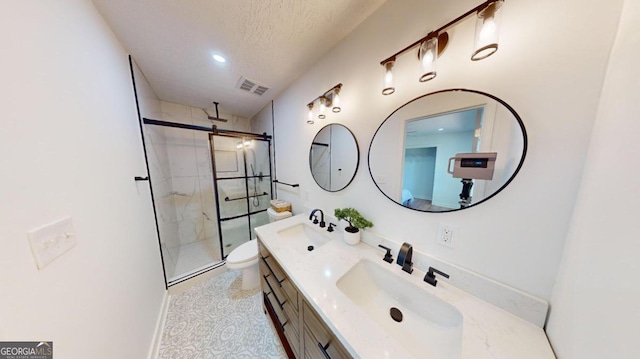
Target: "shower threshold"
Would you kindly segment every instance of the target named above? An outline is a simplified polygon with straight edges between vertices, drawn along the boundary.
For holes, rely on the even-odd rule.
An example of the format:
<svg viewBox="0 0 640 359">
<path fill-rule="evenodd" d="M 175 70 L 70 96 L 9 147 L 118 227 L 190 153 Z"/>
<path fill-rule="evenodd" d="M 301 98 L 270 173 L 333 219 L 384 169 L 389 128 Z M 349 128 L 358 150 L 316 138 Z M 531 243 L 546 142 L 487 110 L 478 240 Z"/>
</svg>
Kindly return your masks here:
<svg viewBox="0 0 640 359">
<path fill-rule="evenodd" d="M 201 274 L 220 267 L 226 263 L 226 259 L 216 263 L 204 265 L 189 272 L 183 274 L 179 276 L 174 277 L 169 280 L 167 284 L 169 288 L 173 285 L 178 284 L 185 281 L 197 276 Z"/>
</svg>

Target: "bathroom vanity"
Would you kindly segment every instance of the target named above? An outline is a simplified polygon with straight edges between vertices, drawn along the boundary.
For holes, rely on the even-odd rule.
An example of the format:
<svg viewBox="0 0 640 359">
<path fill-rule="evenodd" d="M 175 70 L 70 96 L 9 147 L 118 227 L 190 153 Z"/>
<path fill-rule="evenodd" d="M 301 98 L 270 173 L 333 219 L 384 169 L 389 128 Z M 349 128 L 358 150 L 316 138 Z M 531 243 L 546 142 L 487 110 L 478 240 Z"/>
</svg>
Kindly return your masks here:
<svg viewBox="0 0 640 359">
<path fill-rule="evenodd" d="M 291 218 L 256 228 L 259 240 L 261 285 L 264 295 L 264 306 L 278 330 L 289 355 L 298 358 L 369 358 L 502 359 L 551 359 L 555 358 L 543 329 L 529 322 L 453 286 L 442 278 L 435 287 L 423 282 L 425 272 L 415 267 L 412 274 L 404 273 L 399 265 L 383 261 L 384 252 L 363 243 L 351 247 L 343 241 L 341 231 L 330 233 L 311 223 L 305 215 L 298 215 Z"/>
<path fill-rule="evenodd" d="M 291 352 L 287 351 L 289 355 L 293 354 L 295 358 L 336 358 L 351 358 L 348 352 L 305 299 L 299 292 L 274 257 L 265 247 L 263 243 L 259 242 L 261 288 L 263 293 L 265 310 L 269 312 L 274 325 L 280 329 L 279 333 L 285 337 L 286 342 L 285 347 L 288 345 Z"/>
</svg>

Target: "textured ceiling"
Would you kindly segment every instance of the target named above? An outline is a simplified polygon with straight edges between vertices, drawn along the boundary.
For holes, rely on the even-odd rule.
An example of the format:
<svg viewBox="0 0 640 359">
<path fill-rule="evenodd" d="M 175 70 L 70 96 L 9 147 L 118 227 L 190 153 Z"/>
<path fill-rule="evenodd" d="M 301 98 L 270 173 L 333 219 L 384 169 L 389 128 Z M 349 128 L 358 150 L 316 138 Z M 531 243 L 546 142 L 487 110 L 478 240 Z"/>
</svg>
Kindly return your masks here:
<svg viewBox="0 0 640 359">
<path fill-rule="evenodd" d="M 141 68 L 153 88 L 162 100 L 204 108 L 213 109 L 212 101 L 220 101 L 220 112 L 246 117 L 251 117 L 312 65 L 331 48 L 381 5 L 386 0 L 332 0 L 318 1 L 296 0 L 92 0 L 121 42 Z M 261 96 L 238 89 L 236 85 L 241 75 L 271 89 Z M 223 54 L 228 60 L 223 64 L 216 63 L 210 56 L 215 53 Z"/>
</svg>

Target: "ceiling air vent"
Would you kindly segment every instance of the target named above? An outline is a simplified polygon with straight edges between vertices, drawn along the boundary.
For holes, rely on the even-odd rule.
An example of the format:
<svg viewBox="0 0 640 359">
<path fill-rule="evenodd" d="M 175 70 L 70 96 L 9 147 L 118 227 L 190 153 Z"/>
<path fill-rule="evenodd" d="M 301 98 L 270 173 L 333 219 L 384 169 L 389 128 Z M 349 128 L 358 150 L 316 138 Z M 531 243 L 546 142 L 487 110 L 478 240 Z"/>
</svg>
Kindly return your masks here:
<svg viewBox="0 0 640 359">
<path fill-rule="evenodd" d="M 258 95 L 263 95 L 268 89 L 267 87 L 261 86 L 257 86 L 253 92 Z"/>
<path fill-rule="evenodd" d="M 255 94 L 261 96 L 267 91 L 269 90 L 269 88 L 265 86 L 258 84 L 254 81 L 241 77 L 238 82 L 236 86 L 238 88 Z"/>
</svg>

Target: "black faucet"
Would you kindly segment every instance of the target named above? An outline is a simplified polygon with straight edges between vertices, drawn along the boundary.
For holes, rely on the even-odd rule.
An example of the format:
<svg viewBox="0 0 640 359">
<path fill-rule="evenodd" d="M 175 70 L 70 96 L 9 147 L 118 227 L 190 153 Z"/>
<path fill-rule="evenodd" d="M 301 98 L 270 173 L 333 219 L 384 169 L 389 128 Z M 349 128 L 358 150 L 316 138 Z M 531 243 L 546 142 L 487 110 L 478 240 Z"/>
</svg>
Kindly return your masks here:
<svg viewBox="0 0 640 359">
<path fill-rule="evenodd" d="M 401 246 L 396 263 L 402 267 L 402 270 L 410 274 L 413 272 L 412 263 L 412 245 L 406 242 Z"/>
<path fill-rule="evenodd" d="M 320 219 L 319 226 L 323 229 L 326 225 L 324 221 L 324 215 L 322 210 L 320 209 L 314 209 L 311 213 L 309 217 L 309 221 L 310 220 L 315 217 L 315 219 L 313 223 L 316 224 L 318 223 L 317 217 L 315 215 L 316 212 L 320 212 Z"/>
<path fill-rule="evenodd" d="M 449 275 L 436 269 L 430 266 L 424 278 L 424 281 L 430 284 L 435 287 L 437 283 L 436 276 L 435 278 L 434 272 L 446 278 L 449 278 Z"/>
</svg>

